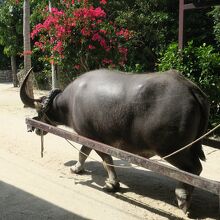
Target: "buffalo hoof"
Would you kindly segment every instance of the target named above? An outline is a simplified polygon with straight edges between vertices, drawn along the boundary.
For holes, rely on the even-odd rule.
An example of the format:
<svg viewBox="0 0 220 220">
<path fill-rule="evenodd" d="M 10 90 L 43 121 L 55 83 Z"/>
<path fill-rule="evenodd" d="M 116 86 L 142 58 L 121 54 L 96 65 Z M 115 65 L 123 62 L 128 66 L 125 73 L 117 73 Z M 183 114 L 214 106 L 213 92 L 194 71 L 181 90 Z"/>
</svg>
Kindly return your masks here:
<svg viewBox="0 0 220 220">
<path fill-rule="evenodd" d="M 190 200 L 191 196 L 187 195 L 186 192 L 181 189 L 176 189 L 176 195 L 178 206 L 185 214 L 188 214 L 188 210 L 190 205 Z"/>
<path fill-rule="evenodd" d="M 70 167 L 71 174 L 72 173 L 77 174 L 81 174 L 85 171 L 83 167 L 79 165 L 76 164 Z"/>
<path fill-rule="evenodd" d="M 120 187 L 120 183 L 117 181 L 112 181 L 108 179 L 107 179 L 103 188 L 104 191 L 113 193 L 119 191 Z"/>
<path fill-rule="evenodd" d="M 182 210 L 187 216 L 189 208 L 190 204 L 189 201 L 177 199 L 178 205 L 181 210 Z"/>
</svg>

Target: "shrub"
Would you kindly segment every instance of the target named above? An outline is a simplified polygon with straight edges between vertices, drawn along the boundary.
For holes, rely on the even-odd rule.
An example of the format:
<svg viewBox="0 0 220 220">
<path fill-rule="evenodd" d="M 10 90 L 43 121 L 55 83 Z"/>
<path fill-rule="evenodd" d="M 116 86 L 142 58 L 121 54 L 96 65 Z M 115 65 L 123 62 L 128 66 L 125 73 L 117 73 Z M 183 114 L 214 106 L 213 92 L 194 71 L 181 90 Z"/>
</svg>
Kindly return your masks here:
<svg viewBox="0 0 220 220">
<path fill-rule="evenodd" d="M 220 48 L 220 7 L 218 6 L 216 7 L 214 7 L 214 8 L 210 14 L 213 18 L 214 24 L 214 28 L 213 26 L 215 38 L 218 45 Z"/>
<path fill-rule="evenodd" d="M 214 46 L 204 44 L 198 47 L 194 47 L 192 40 L 183 50 L 182 52 L 179 51 L 177 43 L 171 43 L 164 53 L 161 53 L 161 58 L 159 59 L 158 68 L 161 72 L 170 69 L 176 69 L 183 73 L 186 77 L 193 81 L 200 86 L 203 91 L 208 95 L 210 102 L 211 106 L 210 113 L 211 113 L 210 118 L 210 122 L 213 127 L 220 122 L 220 74 L 219 76 L 220 70 L 220 53 L 215 51 Z"/>
</svg>

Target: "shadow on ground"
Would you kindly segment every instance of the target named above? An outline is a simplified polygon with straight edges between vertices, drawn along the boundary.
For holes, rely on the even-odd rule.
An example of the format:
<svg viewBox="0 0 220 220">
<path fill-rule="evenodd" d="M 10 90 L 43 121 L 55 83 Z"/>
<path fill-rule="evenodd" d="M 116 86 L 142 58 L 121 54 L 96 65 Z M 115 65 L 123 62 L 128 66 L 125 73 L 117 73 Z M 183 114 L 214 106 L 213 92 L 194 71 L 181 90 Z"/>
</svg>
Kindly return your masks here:
<svg viewBox="0 0 220 220">
<path fill-rule="evenodd" d="M 68 220 L 72 219 L 83 220 L 87 219 L 80 216 L 70 212 L 55 205 L 46 201 L 15 187 L 4 182 L 0 181 L 0 219 L 9 220 L 47 220 Z"/>
<path fill-rule="evenodd" d="M 127 196 L 125 192 L 131 192 L 136 194 L 142 197 L 146 197 L 151 198 L 155 200 L 159 200 L 174 206 L 177 206 L 175 199 L 175 195 L 174 191 L 177 182 L 176 181 L 164 176 L 162 176 L 150 171 L 131 168 L 128 169 L 116 168 L 117 175 L 122 183 L 128 187 L 124 188 L 121 188 L 119 193 L 113 194 L 111 195 L 117 198 L 139 207 L 144 208 L 154 213 L 167 218 L 171 220 L 178 219 L 183 219 L 179 218 L 172 213 L 167 212 L 140 201 L 135 200 Z M 206 218 L 219 219 L 218 212 L 218 196 L 203 190 L 196 188 L 193 194 L 191 204 L 190 213 L 188 217 L 194 219 L 202 219 Z M 86 181 L 78 182 L 80 184 L 95 188 L 97 190 L 102 190 L 101 188 L 104 184 L 107 174 L 104 169 L 101 163 L 90 161 L 85 164 L 86 171 L 83 175 L 91 175 L 91 179 Z M 117 165 L 130 165 L 126 162 L 121 160 L 116 160 L 113 162 Z M 77 161 L 69 161 L 64 164 L 66 166 L 70 166 L 74 165 Z"/>
</svg>

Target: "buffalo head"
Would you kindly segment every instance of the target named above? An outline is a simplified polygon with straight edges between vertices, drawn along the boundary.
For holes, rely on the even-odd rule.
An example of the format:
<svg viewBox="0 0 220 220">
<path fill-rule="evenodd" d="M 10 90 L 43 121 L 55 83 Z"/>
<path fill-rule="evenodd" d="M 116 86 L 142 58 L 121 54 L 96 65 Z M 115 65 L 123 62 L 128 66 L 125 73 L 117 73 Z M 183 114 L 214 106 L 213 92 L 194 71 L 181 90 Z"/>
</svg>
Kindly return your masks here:
<svg viewBox="0 0 220 220">
<path fill-rule="evenodd" d="M 26 75 L 21 85 L 20 90 L 20 96 L 21 100 L 25 106 L 30 107 L 36 109 L 38 116 L 34 117 L 33 118 L 33 119 L 47 123 L 52 125 L 56 125 L 56 122 L 55 122 L 49 118 L 48 112 L 52 104 L 54 97 L 62 91 L 58 89 L 56 89 L 52 90 L 49 94 L 48 96 L 43 96 L 38 99 L 31 98 L 27 93 L 26 88 L 26 86 L 28 79 L 29 76 L 32 71 L 33 68 L 31 68 Z M 42 133 L 42 131 L 41 130 L 37 128 L 35 131 L 37 135 L 41 135 Z M 36 128 L 30 127 L 28 129 L 29 133 L 30 132 L 34 130 Z M 43 131 L 43 135 L 47 134 L 47 132 L 45 131 Z"/>
</svg>

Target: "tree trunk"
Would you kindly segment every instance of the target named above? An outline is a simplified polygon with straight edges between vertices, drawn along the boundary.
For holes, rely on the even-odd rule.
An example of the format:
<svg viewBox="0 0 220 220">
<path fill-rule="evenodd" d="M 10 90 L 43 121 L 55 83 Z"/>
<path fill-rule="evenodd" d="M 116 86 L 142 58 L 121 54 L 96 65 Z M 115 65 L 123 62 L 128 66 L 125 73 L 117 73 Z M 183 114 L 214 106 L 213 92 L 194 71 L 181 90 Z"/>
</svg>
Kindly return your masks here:
<svg viewBox="0 0 220 220">
<path fill-rule="evenodd" d="M 23 9 L 23 30 L 24 48 L 24 72 L 25 76 L 26 74 L 31 67 L 31 52 L 30 35 L 30 4 L 29 0 L 24 0 Z M 29 79 L 27 83 L 27 92 L 30 97 L 33 97 L 33 77 L 29 77 Z"/>
<path fill-rule="evenodd" d="M 51 64 L 52 78 L 52 89 L 58 88 L 59 86 L 58 79 L 58 75 L 57 68 L 58 68 L 56 64 L 52 63 Z M 51 12 L 52 5 L 50 0 L 49 1 L 49 11 Z M 52 53 L 53 55 L 53 52 Z"/>
<path fill-rule="evenodd" d="M 51 64 L 52 74 L 52 89 L 59 88 L 58 73 L 58 66 L 55 64 Z"/>
<path fill-rule="evenodd" d="M 15 56 L 11 56 L 11 65 L 12 73 L 13 85 L 14 87 L 18 87 L 19 82 L 18 84 L 17 72 L 16 59 L 16 57 Z"/>
</svg>

